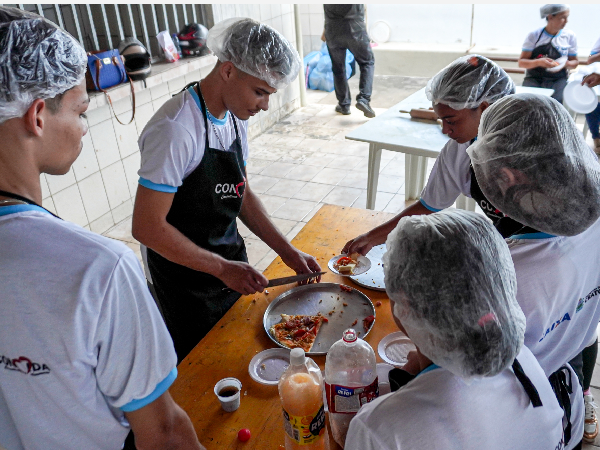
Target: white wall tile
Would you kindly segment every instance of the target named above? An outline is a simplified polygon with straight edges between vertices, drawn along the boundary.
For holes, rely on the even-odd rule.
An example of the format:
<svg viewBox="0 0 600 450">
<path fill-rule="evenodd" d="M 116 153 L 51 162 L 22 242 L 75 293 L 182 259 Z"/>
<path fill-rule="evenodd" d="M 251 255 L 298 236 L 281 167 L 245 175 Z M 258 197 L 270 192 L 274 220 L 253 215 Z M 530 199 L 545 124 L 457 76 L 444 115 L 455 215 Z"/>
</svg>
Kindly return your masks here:
<svg viewBox="0 0 600 450">
<path fill-rule="evenodd" d="M 66 174 L 57 176 L 53 175 L 46 175 L 46 178 L 50 192 L 53 195 L 58 192 L 66 188 L 75 184 L 76 182 L 75 176 L 72 167 Z"/>
<path fill-rule="evenodd" d="M 135 122 L 138 135 L 142 134 L 143 129 L 147 123 L 152 117 L 154 114 L 154 109 L 152 103 L 147 104 L 143 105 L 136 109 L 136 115 L 134 120 Z"/>
<path fill-rule="evenodd" d="M 283 24 L 282 20 L 281 15 L 278 16 L 273 18 L 272 21 L 272 26 L 273 28 L 281 33 L 283 33 Z"/>
<path fill-rule="evenodd" d="M 169 91 L 169 88 L 168 83 L 163 82 L 156 86 L 150 89 L 152 100 L 155 100 L 163 96 L 168 95 Z"/>
<path fill-rule="evenodd" d="M 86 113 L 89 128 L 97 124 L 107 120 L 111 118 L 111 112 L 108 105 L 94 109 L 90 110 L 88 109 Z"/>
<path fill-rule="evenodd" d="M 112 213 L 108 212 L 101 217 L 90 223 L 90 230 L 99 234 L 103 233 L 109 229 L 115 224 Z"/>
<path fill-rule="evenodd" d="M 274 18 L 282 15 L 282 10 L 281 5 L 277 3 L 273 3 L 272 5 L 271 3 L 271 17 Z"/>
<path fill-rule="evenodd" d="M 230 4 L 222 4 L 220 5 L 221 9 L 220 20 L 224 20 L 230 18 L 236 17 L 235 6 L 236 5 Z"/>
<path fill-rule="evenodd" d="M 295 45 L 296 41 L 295 26 L 294 19 L 292 14 L 287 14 L 282 16 L 282 33 L 289 41 Z"/>
<path fill-rule="evenodd" d="M 82 138 L 83 146 L 82 151 L 72 166 L 76 179 L 81 180 L 94 173 L 99 171 L 99 167 L 90 132 L 89 132 Z"/>
<path fill-rule="evenodd" d="M 126 177 L 130 192 L 132 197 L 136 197 L 135 196 L 137 189 L 139 177 L 138 172 L 140 168 L 141 164 L 141 157 L 139 151 L 122 160 Z"/>
<path fill-rule="evenodd" d="M 311 13 L 310 16 L 310 34 L 312 35 L 316 35 L 321 36 L 324 28 L 324 20 L 323 15 L 319 14 L 315 14 Z"/>
<path fill-rule="evenodd" d="M 294 9 L 294 5 L 292 4 L 287 3 L 283 3 L 279 6 L 281 6 L 281 13 L 284 14 L 293 13 Z"/>
<path fill-rule="evenodd" d="M 300 11 L 302 14 L 307 13 L 309 13 L 309 4 L 300 4 L 299 7 Z"/>
<path fill-rule="evenodd" d="M 42 200 L 42 207 L 55 214 L 57 214 L 53 199 L 52 197 L 48 197 Z"/>
<path fill-rule="evenodd" d="M 303 38 L 304 36 L 305 35 L 310 35 L 310 15 L 308 14 L 301 14 L 301 26 L 303 34 Z"/>
<path fill-rule="evenodd" d="M 47 198 L 51 195 L 46 178 L 46 174 L 41 174 L 40 177 L 40 183 L 42 194 L 42 199 L 46 199 Z"/>
<path fill-rule="evenodd" d="M 131 95 L 117 101 L 113 101 L 113 105 L 114 113 L 118 115 L 121 120 L 123 121 L 127 118 L 128 121 L 131 116 L 132 104 Z M 138 95 L 136 95 L 136 104 L 138 99 L 137 100 Z M 128 112 L 130 113 L 128 115 L 124 114 Z"/>
<path fill-rule="evenodd" d="M 60 216 L 63 219 L 77 224 L 81 226 L 87 225 L 88 221 L 83 203 L 80 194 L 77 184 L 61 191 L 53 196 L 54 203 L 56 208 L 56 214 Z"/>
<path fill-rule="evenodd" d="M 114 163 L 120 159 L 119 150 L 112 121 L 109 120 L 101 123 L 90 128 L 90 132 L 93 144 L 100 169 L 102 169 Z"/>
<path fill-rule="evenodd" d="M 148 89 L 144 89 L 140 91 L 135 93 L 136 99 L 136 107 L 142 105 L 149 103 L 152 99 L 150 90 Z"/>
<path fill-rule="evenodd" d="M 271 19 L 271 9 L 270 4 L 265 3 L 261 3 L 259 4 L 260 8 L 260 21 L 263 22 L 267 20 Z"/>
<path fill-rule="evenodd" d="M 119 161 L 101 170 L 102 175 L 108 199 L 111 209 L 113 209 L 121 204 L 131 198 L 131 196 L 124 169 L 122 162 Z"/>
<path fill-rule="evenodd" d="M 185 87 L 186 83 L 185 75 L 184 75 L 169 81 L 168 84 L 169 89 L 169 93 L 172 95 L 177 93 L 183 89 Z"/>
<path fill-rule="evenodd" d="M 116 119 L 113 119 L 113 125 L 116 135 L 117 142 L 121 157 L 124 158 L 134 153 L 139 150 L 137 141 L 138 139 L 138 135 L 136 126 L 134 122 L 128 125 L 122 125 L 117 122 Z"/>
<path fill-rule="evenodd" d="M 317 13 L 324 14 L 323 5 L 324 4 L 312 3 L 310 4 L 309 5 L 309 12 L 312 14 Z"/>
<path fill-rule="evenodd" d="M 185 83 L 186 85 L 192 82 L 194 82 L 198 81 L 202 78 L 200 69 L 197 69 L 185 75 Z"/>
<path fill-rule="evenodd" d="M 161 97 L 156 100 L 153 100 L 152 105 L 155 111 L 158 111 L 163 104 L 171 98 L 171 96 L 169 95 L 164 95 L 166 96 Z"/>
<path fill-rule="evenodd" d="M 88 220 L 91 222 L 99 218 L 109 212 L 110 208 L 101 174 L 98 172 L 78 182 L 80 192 Z"/>
<path fill-rule="evenodd" d="M 130 200 L 128 200 L 123 203 L 112 210 L 113 219 L 115 223 L 118 223 L 125 219 L 133 214 L 133 202 Z"/>
</svg>

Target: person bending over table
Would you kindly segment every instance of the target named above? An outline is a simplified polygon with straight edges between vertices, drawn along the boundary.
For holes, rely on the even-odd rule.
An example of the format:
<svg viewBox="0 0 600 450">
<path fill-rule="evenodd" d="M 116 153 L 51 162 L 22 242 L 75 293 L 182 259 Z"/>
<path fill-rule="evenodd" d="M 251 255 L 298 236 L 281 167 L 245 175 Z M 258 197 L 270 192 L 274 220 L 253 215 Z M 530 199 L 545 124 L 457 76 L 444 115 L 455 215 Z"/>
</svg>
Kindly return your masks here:
<svg viewBox="0 0 600 450">
<path fill-rule="evenodd" d="M 540 15 L 542 19 L 546 19 L 547 23 L 545 27 L 535 30 L 528 34 L 523 44 L 522 51 L 518 61 L 518 66 L 527 69 L 523 85 L 525 86 L 554 89 L 553 98 L 562 103 L 564 89 L 567 83 L 568 69 L 573 69 L 578 66 L 577 51 L 577 42 L 575 34 L 570 30 L 564 29 L 570 13 L 569 6 L 565 4 L 545 4 L 540 9 Z"/>
<path fill-rule="evenodd" d="M 394 319 L 399 329 L 408 335 L 417 348 L 408 365 L 415 367 L 415 378 L 399 389 L 363 406 L 351 422 L 346 440 L 345 450 L 392 450 L 441 448 L 448 450 L 563 449 L 562 412 L 542 369 L 528 348 L 523 345 L 525 317 L 516 300 L 516 276 L 507 245 L 486 218 L 476 213 L 459 210 L 448 210 L 429 215 L 402 218 L 387 240 L 387 251 L 383 257 L 386 289 Z"/>
<path fill-rule="evenodd" d="M 268 107 L 270 96 L 286 86 L 297 76 L 301 63 L 297 52 L 285 38 L 269 26 L 249 19 L 229 19 L 214 26 L 209 33 L 206 44 L 218 58 L 218 62 L 207 77 L 186 87 L 182 92 L 166 102 L 146 125 L 140 136 L 141 162 L 140 177 L 133 215 L 133 236 L 148 248 L 147 261 L 157 298 L 173 341 L 180 362 L 235 302 L 243 294 L 262 292 L 268 281 L 261 273 L 248 264 L 244 242 L 237 229 L 237 218 L 281 256 L 283 262 L 299 274 L 320 271 L 316 259 L 296 249 L 272 223 L 260 200 L 248 183 L 245 164 L 248 157 L 247 119 Z"/>
<path fill-rule="evenodd" d="M 0 6 L 0 154 L 0 361 L 0 447 L 12 450 L 32 449 L 113 450 L 121 448 L 131 428 L 139 449 L 202 449 L 188 415 L 171 399 L 168 389 L 177 376 L 176 357 L 172 342 L 155 303 L 147 289 L 143 273 L 134 253 L 124 245 L 61 219 L 42 207 L 41 174 L 61 175 L 67 173 L 82 150 L 82 138 L 88 131 L 85 116 L 89 101 L 85 86 L 86 52 L 73 37 L 39 15 Z"/>
<path fill-rule="evenodd" d="M 596 154 L 600 156 L 600 102 L 595 110 L 590 113 L 586 114 L 586 120 L 594 142 L 594 149 Z M 596 62 L 600 62 L 600 37 L 594 45 L 588 58 L 588 65 Z M 581 84 L 588 84 L 588 86 L 598 85 L 600 82 L 600 74 L 591 74 L 586 77 Z"/>
<path fill-rule="evenodd" d="M 470 161 L 466 150 L 476 138 L 481 116 L 488 106 L 507 95 L 515 92 L 514 83 L 505 71 L 494 62 L 482 56 L 474 55 L 459 58 L 436 74 L 428 83 L 426 89 L 427 98 L 432 101 L 433 108 L 442 121 L 442 132 L 451 138 L 440 152 L 419 201 L 408 207 L 391 220 L 347 242 L 341 252 L 346 253 L 358 252 L 365 255 L 375 246 L 383 243 L 402 217 L 421 214 L 429 214 L 452 206 L 460 194 L 476 199 L 480 207 L 494 221 L 498 221 L 502 215 L 490 204 L 481 197 L 470 167 Z"/>
<path fill-rule="evenodd" d="M 583 434 L 584 404 L 578 380 L 582 383 L 581 352 L 594 340 L 600 316 L 600 304 L 595 300 L 600 290 L 600 249 L 597 244 L 600 234 L 600 165 L 567 111 L 555 99 L 533 94 L 516 94 L 498 101 L 483 114 L 479 130 L 479 138 L 468 150 L 478 182 L 484 195 L 504 213 L 525 225 L 539 231 L 515 236 L 507 240 L 517 275 L 517 299 L 527 319 L 525 342 L 537 359 L 554 386 L 571 404 L 571 442 L 568 442 L 568 424 L 565 430 L 566 449 L 577 443 Z M 564 386 L 572 382 L 570 396 Z M 578 379 L 571 375 L 573 367 L 577 371 Z"/>
</svg>

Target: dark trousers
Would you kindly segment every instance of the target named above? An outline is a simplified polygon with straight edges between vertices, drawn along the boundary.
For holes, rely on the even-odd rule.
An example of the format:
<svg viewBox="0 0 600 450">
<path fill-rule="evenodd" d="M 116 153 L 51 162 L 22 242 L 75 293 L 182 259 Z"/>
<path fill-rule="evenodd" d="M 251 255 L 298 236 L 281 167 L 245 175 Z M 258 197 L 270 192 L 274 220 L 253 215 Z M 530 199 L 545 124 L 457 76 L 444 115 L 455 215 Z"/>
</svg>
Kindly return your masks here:
<svg viewBox="0 0 600 450">
<path fill-rule="evenodd" d="M 563 100 L 563 92 L 567 84 L 567 78 L 560 78 L 556 79 L 548 78 L 541 78 L 525 77 L 522 86 L 554 89 L 554 93 L 551 98 L 553 98 L 562 104 Z"/>
<path fill-rule="evenodd" d="M 600 139 L 600 102 L 595 110 L 588 114 L 586 114 L 586 120 L 591 134 L 593 139 Z"/>
<path fill-rule="evenodd" d="M 345 69 L 346 49 L 350 50 L 359 66 L 360 70 L 359 93 L 356 98 L 357 102 L 359 101 L 370 102 L 372 92 L 372 88 L 374 73 L 374 56 L 370 46 L 370 41 L 366 30 L 359 30 L 351 33 L 349 26 L 347 30 L 337 29 L 334 30 L 326 29 L 327 46 L 332 62 L 332 67 L 336 97 L 340 106 L 350 106 L 351 102 L 351 97 Z"/>
</svg>

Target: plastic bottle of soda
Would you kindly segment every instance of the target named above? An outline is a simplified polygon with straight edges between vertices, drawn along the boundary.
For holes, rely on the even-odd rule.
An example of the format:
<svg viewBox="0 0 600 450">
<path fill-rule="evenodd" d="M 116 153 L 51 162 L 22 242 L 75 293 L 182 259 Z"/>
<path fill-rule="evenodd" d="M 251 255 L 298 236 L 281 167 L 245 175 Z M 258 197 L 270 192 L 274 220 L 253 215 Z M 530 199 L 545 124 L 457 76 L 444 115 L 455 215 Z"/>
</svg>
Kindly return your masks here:
<svg viewBox="0 0 600 450">
<path fill-rule="evenodd" d="M 351 419 L 355 416 L 361 406 L 377 398 L 379 394 L 375 352 L 367 342 L 357 337 L 355 329 L 347 329 L 343 334 L 343 338 L 332 345 L 326 357 L 325 370 L 325 383 L 330 423 L 334 439 L 340 446 L 344 447 L 346 436 Z"/>
<path fill-rule="evenodd" d="M 291 350 L 290 357 L 290 365 L 281 377 L 278 385 L 283 411 L 283 417 L 285 433 L 285 450 L 329 450 L 329 441 L 326 427 L 323 397 L 323 379 L 318 365 L 311 359 L 306 357 L 303 349 L 296 348 Z"/>
</svg>

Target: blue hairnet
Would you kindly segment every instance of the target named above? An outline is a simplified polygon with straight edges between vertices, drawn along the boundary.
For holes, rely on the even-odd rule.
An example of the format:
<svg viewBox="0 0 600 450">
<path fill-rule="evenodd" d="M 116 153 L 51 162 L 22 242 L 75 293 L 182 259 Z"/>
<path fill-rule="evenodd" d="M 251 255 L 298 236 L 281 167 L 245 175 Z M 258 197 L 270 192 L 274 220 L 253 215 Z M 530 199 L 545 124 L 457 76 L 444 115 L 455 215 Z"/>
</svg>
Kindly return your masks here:
<svg viewBox="0 0 600 450">
<path fill-rule="evenodd" d="M 87 60 L 85 49 L 69 34 L 41 16 L 14 8 L 0 7 L 0 124 L 10 119 L 23 116 L 34 100 L 52 98 L 68 90 L 81 83 L 85 75 Z"/>
</svg>

